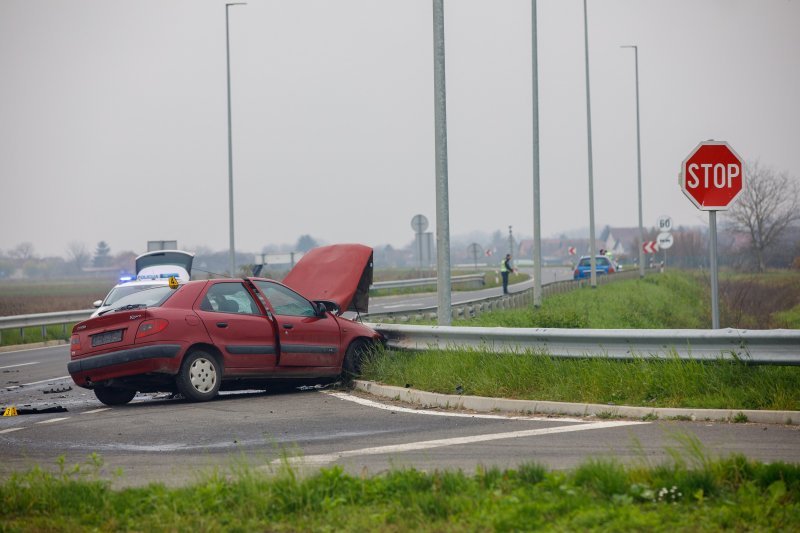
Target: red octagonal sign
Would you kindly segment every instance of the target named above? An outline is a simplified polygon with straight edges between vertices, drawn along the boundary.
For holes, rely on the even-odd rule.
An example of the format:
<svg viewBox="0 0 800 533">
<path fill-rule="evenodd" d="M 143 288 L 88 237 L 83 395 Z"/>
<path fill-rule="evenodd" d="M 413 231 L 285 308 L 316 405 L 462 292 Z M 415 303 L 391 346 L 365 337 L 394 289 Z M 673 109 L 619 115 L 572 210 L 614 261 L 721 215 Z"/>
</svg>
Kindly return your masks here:
<svg viewBox="0 0 800 533">
<path fill-rule="evenodd" d="M 680 184 L 684 193 L 699 209 L 709 211 L 726 210 L 743 189 L 744 181 L 744 176 L 742 160 L 730 146 L 725 141 L 706 141 L 699 144 L 683 162 L 681 167 Z"/>
</svg>

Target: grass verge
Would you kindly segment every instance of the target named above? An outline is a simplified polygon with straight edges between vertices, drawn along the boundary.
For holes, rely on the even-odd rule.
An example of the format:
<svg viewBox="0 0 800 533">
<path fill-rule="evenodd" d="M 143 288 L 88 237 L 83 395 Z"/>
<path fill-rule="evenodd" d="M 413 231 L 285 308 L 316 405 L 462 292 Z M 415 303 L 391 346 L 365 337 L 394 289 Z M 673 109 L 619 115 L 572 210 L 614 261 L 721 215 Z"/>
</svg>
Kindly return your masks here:
<svg viewBox="0 0 800 533">
<path fill-rule="evenodd" d="M 569 471 L 550 471 L 536 463 L 526 463 L 515 469 L 478 468 L 472 476 L 459 471 L 422 472 L 414 469 L 396 470 L 374 477 L 348 475 L 339 467 L 322 469 L 309 476 L 300 476 L 288 466 L 270 474 L 248 467 L 235 467 L 231 473 L 216 472 L 185 488 L 168 488 L 159 484 L 116 490 L 92 474 L 104 466 L 98 456 L 89 457 L 88 467 L 60 465 L 60 471 L 51 474 L 39 468 L 12 476 L 0 484 L 0 528 L 4 531 L 405 531 L 473 531 L 554 530 L 652 531 L 795 530 L 800 522 L 800 466 L 782 463 L 765 464 L 737 456 L 713 461 L 704 456 L 697 442 L 688 437 L 688 445 L 699 451 L 685 457 L 675 452 L 667 463 L 652 466 L 644 463 L 627 467 L 612 459 L 592 459 Z"/>
<path fill-rule="evenodd" d="M 755 366 L 739 361 L 700 362 L 675 358 L 664 360 L 642 357 L 629 361 L 619 361 L 608 359 L 576 359 L 554 358 L 542 353 L 496 354 L 486 350 L 431 350 L 423 352 L 378 351 L 362 367 L 362 378 L 392 385 L 448 394 L 459 394 L 506 398 L 655 407 L 677 407 L 734 409 L 800 410 L 800 367 Z"/>
</svg>

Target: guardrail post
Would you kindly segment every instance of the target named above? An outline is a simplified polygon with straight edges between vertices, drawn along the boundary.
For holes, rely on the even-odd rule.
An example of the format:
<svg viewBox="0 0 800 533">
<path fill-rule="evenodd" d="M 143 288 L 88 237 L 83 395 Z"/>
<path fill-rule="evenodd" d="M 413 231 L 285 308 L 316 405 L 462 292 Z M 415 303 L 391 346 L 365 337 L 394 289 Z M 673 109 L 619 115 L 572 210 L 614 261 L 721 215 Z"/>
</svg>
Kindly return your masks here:
<svg viewBox="0 0 800 533">
<path fill-rule="evenodd" d="M 42 341 L 45 341 L 46 339 L 46 326 L 44 325 L 41 326 Z"/>
</svg>

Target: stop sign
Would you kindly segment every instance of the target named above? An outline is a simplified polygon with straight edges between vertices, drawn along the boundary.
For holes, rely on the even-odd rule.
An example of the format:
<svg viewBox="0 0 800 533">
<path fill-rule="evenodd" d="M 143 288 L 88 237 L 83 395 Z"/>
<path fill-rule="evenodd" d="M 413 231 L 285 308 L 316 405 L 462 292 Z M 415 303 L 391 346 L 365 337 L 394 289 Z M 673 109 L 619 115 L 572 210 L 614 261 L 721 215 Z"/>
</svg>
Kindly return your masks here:
<svg viewBox="0 0 800 533">
<path fill-rule="evenodd" d="M 730 146 L 724 141 L 706 141 L 700 143 L 683 162 L 681 167 L 680 184 L 684 193 L 699 209 L 709 211 L 726 210 L 743 189 L 744 177 L 742 160 Z"/>
</svg>

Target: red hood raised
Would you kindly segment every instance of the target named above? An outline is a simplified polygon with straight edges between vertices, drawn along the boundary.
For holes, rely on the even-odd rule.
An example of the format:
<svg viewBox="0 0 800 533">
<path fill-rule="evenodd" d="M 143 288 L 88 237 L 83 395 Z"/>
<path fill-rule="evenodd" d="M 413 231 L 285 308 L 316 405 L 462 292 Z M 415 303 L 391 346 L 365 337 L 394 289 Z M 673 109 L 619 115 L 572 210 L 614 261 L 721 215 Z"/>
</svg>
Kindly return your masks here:
<svg viewBox="0 0 800 533">
<path fill-rule="evenodd" d="M 373 250 L 369 247 L 357 244 L 338 244 L 316 248 L 305 254 L 283 280 L 284 284 L 310 299 L 331 301 L 337 304 L 342 312 L 349 311 L 368 312 L 369 289 L 373 278 Z"/>
</svg>

